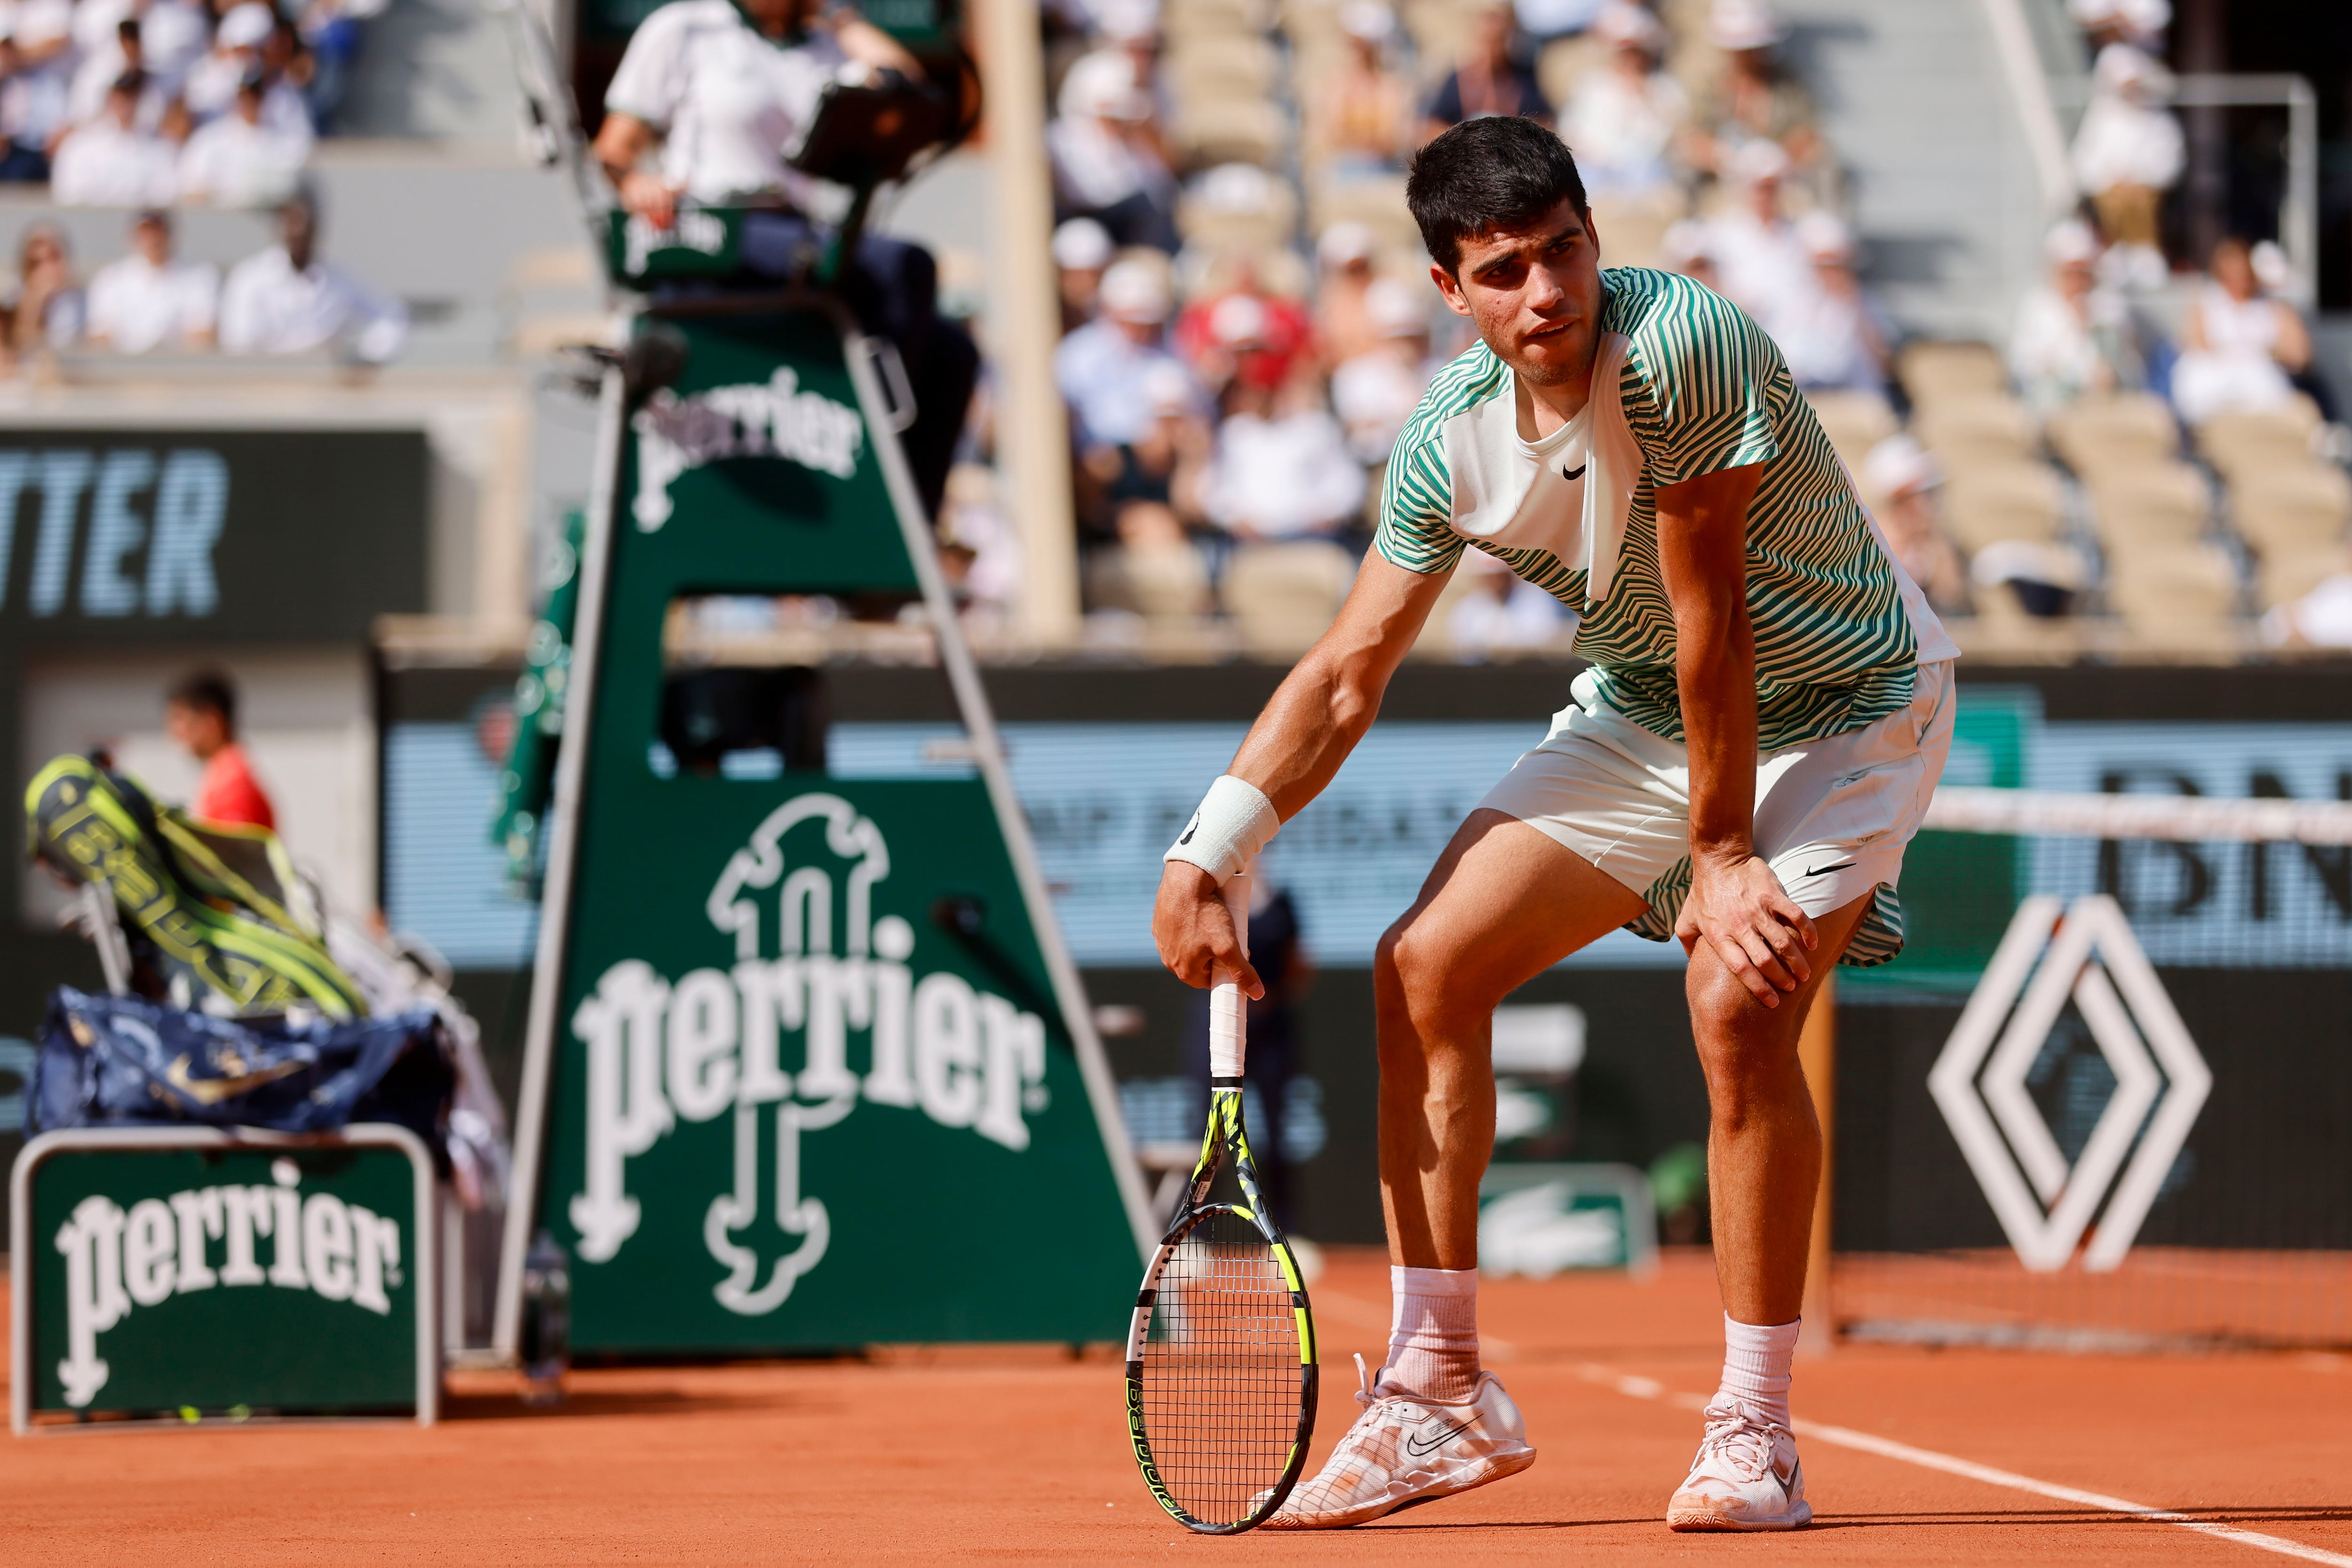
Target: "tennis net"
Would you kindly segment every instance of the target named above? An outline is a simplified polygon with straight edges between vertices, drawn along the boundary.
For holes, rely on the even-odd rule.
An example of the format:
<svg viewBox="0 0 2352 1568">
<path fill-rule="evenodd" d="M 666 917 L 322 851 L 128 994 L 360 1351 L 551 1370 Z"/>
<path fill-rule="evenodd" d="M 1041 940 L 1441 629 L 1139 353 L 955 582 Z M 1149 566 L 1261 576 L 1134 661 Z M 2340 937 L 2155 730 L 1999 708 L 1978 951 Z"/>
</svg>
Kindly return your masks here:
<svg viewBox="0 0 2352 1568">
<path fill-rule="evenodd" d="M 1906 866 L 1903 893 L 1911 942 L 1897 963 L 1843 981 L 1837 1016 L 1830 1309 L 1844 1338 L 2120 1349 L 2184 1344 L 2352 1345 L 2352 803 L 1944 788 Z"/>
</svg>

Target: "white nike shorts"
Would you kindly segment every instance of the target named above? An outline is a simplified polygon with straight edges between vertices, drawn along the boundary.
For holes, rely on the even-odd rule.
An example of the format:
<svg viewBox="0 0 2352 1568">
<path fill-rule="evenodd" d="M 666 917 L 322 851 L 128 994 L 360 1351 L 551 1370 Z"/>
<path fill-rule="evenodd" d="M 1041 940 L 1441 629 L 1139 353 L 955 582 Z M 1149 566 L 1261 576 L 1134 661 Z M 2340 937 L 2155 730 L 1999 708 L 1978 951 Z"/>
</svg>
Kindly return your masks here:
<svg viewBox="0 0 2352 1568">
<path fill-rule="evenodd" d="M 1917 830 L 1948 754 L 1956 709 L 1952 664 L 1948 660 L 1919 667 L 1911 704 L 1859 730 L 1763 753 L 1758 762 L 1755 845 L 1797 905 L 1817 919 L 1874 891 L 1877 897 L 1849 943 L 1843 963 L 1860 967 L 1885 963 L 1900 953 L 1905 937 L 1897 889 L 1906 847 Z M 1668 941 L 1689 884 L 1689 764 L 1685 744 L 1659 737 L 1594 700 L 1591 708 L 1574 702 L 1557 715 L 1545 742 L 1525 754 L 1479 805 L 1527 822 L 1646 899 L 1651 910 L 1627 928 L 1651 940 Z"/>
</svg>

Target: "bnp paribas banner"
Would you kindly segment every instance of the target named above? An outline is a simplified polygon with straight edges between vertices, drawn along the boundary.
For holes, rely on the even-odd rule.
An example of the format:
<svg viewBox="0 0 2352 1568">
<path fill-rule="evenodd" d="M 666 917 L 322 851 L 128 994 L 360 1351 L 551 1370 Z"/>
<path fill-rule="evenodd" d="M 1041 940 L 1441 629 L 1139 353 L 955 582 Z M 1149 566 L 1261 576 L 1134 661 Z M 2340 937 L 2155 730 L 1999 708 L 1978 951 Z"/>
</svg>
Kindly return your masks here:
<svg viewBox="0 0 2352 1568">
<path fill-rule="evenodd" d="M 1112 1162 L 1122 1135 L 1098 1120 L 1094 1097 L 1056 988 L 1040 879 L 1027 888 L 989 778 L 837 779 L 793 757 L 761 778 L 690 765 L 656 742 L 665 682 L 664 619 L 680 595 L 928 591 L 885 484 L 877 437 L 831 321 L 811 313 L 685 319 L 686 373 L 626 413 L 604 536 L 607 565 L 587 691 L 592 737 L 577 779 L 568 889 L 550 875 L 556 1006 L 533 1027 L 545 1088 L 524 1121 L 541 1121 L 538 1220 L 571 1254 L 573 1346 L 584 1353 L 728 1351 L 916 1340 L 1086 1340 L 1116 1337 L 1139 1258 L 1135 1226 Z"/>
</svg>

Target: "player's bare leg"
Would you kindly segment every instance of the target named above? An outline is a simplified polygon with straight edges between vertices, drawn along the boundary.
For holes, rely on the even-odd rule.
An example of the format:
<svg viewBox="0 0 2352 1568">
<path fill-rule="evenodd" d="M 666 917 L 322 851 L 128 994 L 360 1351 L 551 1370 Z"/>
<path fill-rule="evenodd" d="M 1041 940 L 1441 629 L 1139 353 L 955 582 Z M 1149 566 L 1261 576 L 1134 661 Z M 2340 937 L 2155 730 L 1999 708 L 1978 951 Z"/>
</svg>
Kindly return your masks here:
<svg viewBox="0 0 2352 1568">
<path fill-rule="evenodd" d="M 1727 1321 L 1727 1365 L 1723 1387 L 1708 1407 L 1706 1435 L 1693 1469 L 1669 1505 L 1669 1523 L 1677 1530 L 1791 1529 L 1811 1520 L 1787 1409 L 1788 1369 L 1804 1291 L 1811 1221 L 1822 1166 L 1822 1135 L 1799 1059 L 1799 1036 L 1819 987 L 1873 902 L 1866 895 L 1815 921 L 1820 939 L 1810 976 L 1778 1006 L 1767 1008 L 1704 942 L 1693 952 L 1685 978 L 1695 1037 L 1710 1096 L 1709 1192 L 1715 1257 Z"/>
<path fill-rule="evenodd" d="M 1374 972 L 1380 1066 L 1379 1162 L 1392 1265 L 1463 1271 L 1476 1267 L 1477 1190 L 1494 1144 L 1495 1094 L 1490 1059 L 1492 1011 L 1510 992 L 1562 958 L 1643 914 L 1642 898 L 1544 833 L 1500 812 L 1481 809 L 1459 827 L 1412 908 L 1386 932 L 1376 952 Z"/>
<path fill-rule="evenodd" d="M 1374 962 L 1381 1066 L 1380 1142 L 1396 1312 L 1387 1363 L 1378 1383 L 1365 1368 L 1358 1403 L 1366 1407 L 1323 1469 L 1297 1491 L 1270 1528 L 1328 1528 L 1358 1523 L 1516 1474 L 1535 1459 L 1517 1408 L 1497 1380 L 1479 1369 L 1475 1324 L 1476 1191 L 1494 1141 L 1495 1100 L 1490 1062 L 1492 1009 L 1509 992 L 1563 956 L 1642 913 L 1643 900 L 1541 832 L 1501 812 L 1478 810 L 1459 829 L 1412 908 L 1383 938 Z"/>
</svg>

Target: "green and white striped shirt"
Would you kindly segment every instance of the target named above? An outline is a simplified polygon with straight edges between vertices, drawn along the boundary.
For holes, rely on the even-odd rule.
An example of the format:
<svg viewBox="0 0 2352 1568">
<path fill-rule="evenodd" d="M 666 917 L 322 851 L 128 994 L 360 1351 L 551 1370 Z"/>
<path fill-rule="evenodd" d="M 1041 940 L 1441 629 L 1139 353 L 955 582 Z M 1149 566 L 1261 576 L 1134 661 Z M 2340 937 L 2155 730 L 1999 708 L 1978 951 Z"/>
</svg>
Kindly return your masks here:
<svg viewBox="0 0 2352 1568">
<path fill-rule="evenodd" d="M 1511 371 L 1481 342 L 1440 372 L 1399 439 L 1386 474 L 1376 547 L 1392 563 L 1423 574 L 1451 570 L 1472 540 L 1583 616 L 1573 650 L 1591 662 L 1594 693 L 1614 710 L 1667 740 L 1684 738 L 1675 668 L 1675 631 L 1659 566 L 1655 489 L 1722 469 L 1761 464 L 1746 537 L 1747 594 L 1755 638 L 1759 750 L 1768 751 L 1858 729 L 1907 704 L 1917 663 L 1955 653 L 1922 600 L 1906 593 L 1812 411 L 1797 392 L 1776 344 L 1738 307 L 1682 275 L 1643 268 L 1604 269 L 1601 331 L 1630 339 L 1619 383 L 1624 419 L 1643 456 L 1614 582 L 1604 602 L 1586 604 L 1584 570 L 1539 545 L 1575 528 L 1521 514 L 1505 528 L 1461 526 L 1478 505 L 1470 468 L 1544 460 L 1519 439 Z M 1580 467 L 1535 493 L 1553 510 L 1578 505 Z"/>
</svg>

